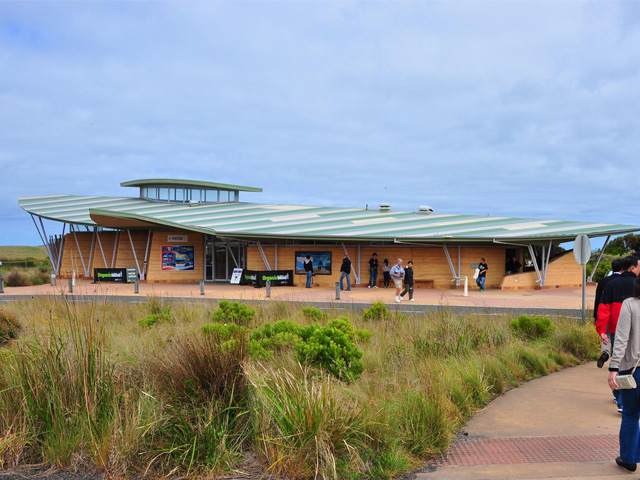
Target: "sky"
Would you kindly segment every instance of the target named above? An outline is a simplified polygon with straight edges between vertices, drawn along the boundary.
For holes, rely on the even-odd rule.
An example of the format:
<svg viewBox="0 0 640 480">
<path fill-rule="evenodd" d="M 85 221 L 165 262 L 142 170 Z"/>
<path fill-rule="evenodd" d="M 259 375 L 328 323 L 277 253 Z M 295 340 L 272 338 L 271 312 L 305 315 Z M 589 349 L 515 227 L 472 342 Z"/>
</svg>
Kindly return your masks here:
<svg viewBox="0 0 640 480">
<path fill-rule="evenodd" d="M 377 208 L 383 201 L 396 210 L 412 210 L 427 204 L 437 212 L 639 224 L 640 191 L 637 178 L 640 147 L 640 1 L 480 1 L 302 1 L 0 1 L 0 245 L 41 245 L 31 217 L 18 206 L 18 197 L 51 194 L 137 196 L 137 189 L 119 187 L 122 181 L 149 178 L 180 178 L 261 187 L 263 193 L 241 193 L 241 200 L 265 203 Z M 61 233 L 62 224 L 55 224 L 47 233 Z"/>
</svg>

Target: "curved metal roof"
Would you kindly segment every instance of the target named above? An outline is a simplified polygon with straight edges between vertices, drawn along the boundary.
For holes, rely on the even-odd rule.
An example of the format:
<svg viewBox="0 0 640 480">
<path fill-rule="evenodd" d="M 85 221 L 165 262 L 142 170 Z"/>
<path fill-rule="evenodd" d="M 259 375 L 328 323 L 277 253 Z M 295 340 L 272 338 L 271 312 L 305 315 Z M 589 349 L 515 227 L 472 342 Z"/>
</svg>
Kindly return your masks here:
<svg viewBox="0 0 640 480">
<path fill-rule="evenodd" d="M 120 183 L 120 186 L 125 187 L 165 186 L 182 187 L 195 187 L 220 189 L 221 190 L 241 191 L 254 192 L 262 192 L 262 188 L 235 185 L 218 183 L 183 179 L 139 179 Z"/>
<path fill-rule="evenodd" d="M 415 212 L 370 210 L 364 209 L 246 203 L 226 203 L 190 205 L 179 203 L 157 202 L 137 198 L 61 195 L 19 198 L 19 205 L 29 213 L 52 220 L 69 223 L 112 228 L 158 227 L 194 231 L 210 234 L 251 239 L 289 239 L 312 240 L 434 243 L 525 242 L 572 241 L 579 233 L 592 237 L 613 235 L 640 231 L 640 226 L 630 225 L 490 216 L 443 214 L 423 215 Z"/>
</svg>

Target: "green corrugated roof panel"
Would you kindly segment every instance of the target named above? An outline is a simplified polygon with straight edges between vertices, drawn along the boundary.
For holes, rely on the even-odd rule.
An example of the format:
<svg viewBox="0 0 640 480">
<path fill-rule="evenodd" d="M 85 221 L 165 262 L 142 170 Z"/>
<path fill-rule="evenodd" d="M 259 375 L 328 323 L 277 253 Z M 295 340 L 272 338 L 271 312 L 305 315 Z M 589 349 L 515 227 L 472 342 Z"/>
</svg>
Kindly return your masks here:
<svg viewBox="0 0 640 480">
<path fill-rule="evenodd" d="M 582 233 L 594 237 L 640 231 L 640 226 L 569 221 L 434 213 L 429 215 L 398 211 L 384 212 L 364 209 L 243 203 L 200 204 L 196 206 L 180 203 L 156 202 L 138 198 L 58 195 L 19 198 L 19 205 L 28 212 L 52 220 L 87 225 L 96 225 L 90 214 L 123 219 L 133 219 L 168 227 L 245 238 L 282 238 L 378 241 L 447 242 L 528 241 L 567 241 Z"/>
</svg>

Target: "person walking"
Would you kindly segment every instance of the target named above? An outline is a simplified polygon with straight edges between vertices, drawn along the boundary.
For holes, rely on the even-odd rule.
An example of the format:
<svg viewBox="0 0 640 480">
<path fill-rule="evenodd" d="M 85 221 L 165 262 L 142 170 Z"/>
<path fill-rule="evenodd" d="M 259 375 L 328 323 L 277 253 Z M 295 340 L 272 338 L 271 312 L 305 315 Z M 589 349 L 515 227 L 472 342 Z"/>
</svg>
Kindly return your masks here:
<svg viewBox="0 0 640 480">
<path fill-rule="evenodd" d="M 377 288 L 378 267 L 378 263 L 377 254 L 373 252 L 372 257 L 369 261 L 370 268 L 369 266 L 370 277 L 369 281 L 368 288 Z"/>
<path fill-rule="evenodd" d="M 390 280 L 390 271 L 391 267 L 390 267 L 388 259 L 385 258 L 382 265 L 384 288 L 389 288 Z"/>
<path fill-rule="evenodd" d="M 340 270 L 341 274 L 340 279 L 340 290 L 344 290 L 343 280 L 346 276 L 347 282 L 347 291 L 350 291 L 350 284 L 351 262 L 348 253 L 345 253 L 343 261 Z"/>
<path fill-rule="evenodd" d="M 396 302 L 400 303 L 402 300 L 400 296 L 399 296 L 402 289 L 402 285 L 405 272 L 402 266 L 403 261 L 401 258 L 397 258 L 397 263 L 392 267 L 390 271 L 390 275 L 393 279 L 396 289 Z"/>
<path fill-rule="evenodd" d="M 611 271 L 609 275 L 604 277 L 598 281 L 595 294 L 595 298 L 593 310 L 594 312 L 594 325 L 597 325 L 597 314 L 602 294 L 609 282 L 617 278 L 617 276 L 621 274 L 623 270 L 622 263 L 622 259 L 618 258 L 613 260 L 611 263 Z M 610 357 L 611 350 L 610 345 L 606 344 L 601 340 L 601 354 L 597 362 L 597 367 L 602 368 L 604 364 Z"/>
<path fill-rule="evenodd" d="M 623 272 L 613 280 L 608 283 L 601 296 L 597 314 L 596 330 L 600 337 L 603 344 L 608 345 L 610 338 L 612 351 L 614 349 L 617 340 L 616 331 L 622 304 L 625 300 L 633 295 L 636 276 L 640 271 L 638 267 L 638 258 L 634 256 L 628 256 L 623 259 Z M 623 412 L 623 405 L 619 390 L 614 389 L 613 394 L 617 404 L 618 412 Z"/>
<path fill-rule="evenodd" d="M 411 260 L 407 262 L 407 265 L 404 270 L 405 271 L 404 282 L 404 289 L 400 295 L 401 301 L 405 294 L 409 292 L 409 301 L 414 302 L 413 295 L 414 288 L 413 267 L 413 263 Z"/>
<path fill-rule="evenodd" d="M 640 369 L 635 368 L 640 360 L 640 277 L 635 279 L 632 296 L 624 300 L 620 309 L 620 315 L 617 323 L 616 336 L 609 368 L 608 385 L 614 391 L 618 389 L 617 376 L 632 374 L 636 384 L 640 386 Z M 619 436 L 620 454 L 615 460 L 618 466 L 630 472 L 636 471 L 637 464 L 640 460 L 640 388 L 619 389 L 623 407 Z"/>
<path fill-rule="evenodd" d="M 485 291 L 484 290 L 485 285 L 486 273 L 488 269 L 488 266 L 485 261 L 485 258 L 481 258 L 481 262 L 479 263 L 477 268 L 479 269 L 478 276 L 476 282 L 481 292 Z"/>
<path fill-rule="evenodd" d="M 307 255 L 306 259 L 303 264 L 307 277 L 306 288 L 311 288 L 311 284 L 313 273 L 313 263 L 310 255 Z"/>
</svg>

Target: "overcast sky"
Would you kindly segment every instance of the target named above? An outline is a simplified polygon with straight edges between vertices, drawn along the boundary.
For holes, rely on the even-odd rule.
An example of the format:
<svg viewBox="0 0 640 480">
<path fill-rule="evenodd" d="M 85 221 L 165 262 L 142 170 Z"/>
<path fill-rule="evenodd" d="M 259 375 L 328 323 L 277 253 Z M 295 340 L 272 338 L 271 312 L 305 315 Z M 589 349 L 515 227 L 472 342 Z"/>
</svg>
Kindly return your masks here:
<svg viewBox="0 0 640 480">
<path fill-rule="evenodd" d="M 359 207 L 390 203 L 392 209 L 413 210 L 424 203 L 441 212 L 638 224 L 640 147 L 640 2 L 636 1 L 262 1 L 131 1 L 0 1 L 0 245 L 36 245 L 41 243 L 29 215 L 17 206 L 18 197 L 59 193 L 137 196 L 137 189 L 119 187 L 121 181 L 146 178 L 183 178 L 261 187 L 265 192 L 240 194 L 243 201 Z"/>
</svg>

